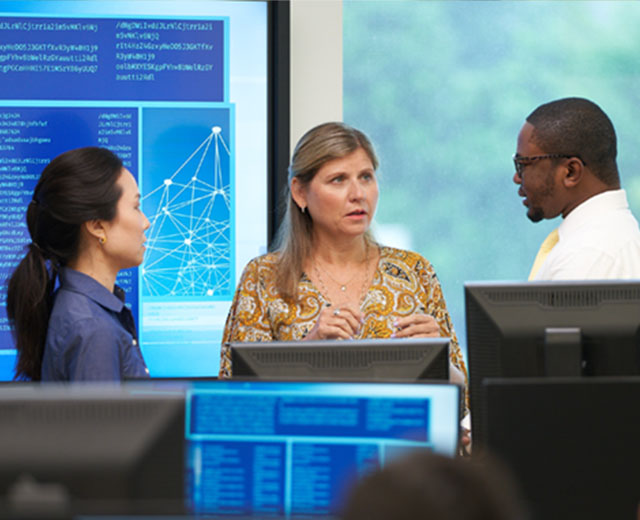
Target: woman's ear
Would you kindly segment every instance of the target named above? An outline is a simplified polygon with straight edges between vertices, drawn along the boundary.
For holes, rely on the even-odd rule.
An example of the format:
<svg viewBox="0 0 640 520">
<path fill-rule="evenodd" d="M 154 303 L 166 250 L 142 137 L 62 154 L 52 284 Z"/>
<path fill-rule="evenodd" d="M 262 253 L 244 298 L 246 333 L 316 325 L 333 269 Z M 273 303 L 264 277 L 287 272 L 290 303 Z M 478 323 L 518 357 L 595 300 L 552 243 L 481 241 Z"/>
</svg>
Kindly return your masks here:
<svg viewBox="0 0 640 520">
<path fill-rule="evenodd" d="M 103 220 L 97 219 L 92 220 L 84 222 L 84 228 L 89 236 L 93 238 L 98 242 L 103 244 L 106 240 L 106 228 Z"/>
<path fill-rule="evenodd" d="M 290 189 L 292 198 L 301 211 L 306 210 L 307 204 L 306 193 L 302 185 L 297 177 L 294 177 L 291 181 Z"/>
</svg>

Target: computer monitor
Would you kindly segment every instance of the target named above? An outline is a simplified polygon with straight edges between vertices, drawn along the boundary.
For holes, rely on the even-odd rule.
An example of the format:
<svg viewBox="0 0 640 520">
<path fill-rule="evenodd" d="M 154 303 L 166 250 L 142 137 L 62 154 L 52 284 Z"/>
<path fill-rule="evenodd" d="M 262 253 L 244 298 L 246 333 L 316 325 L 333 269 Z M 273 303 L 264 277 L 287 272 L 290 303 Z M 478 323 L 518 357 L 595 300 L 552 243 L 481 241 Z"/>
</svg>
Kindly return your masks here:
<svg viewBox="0 0 640 520">
<path fill-rule="evenodd" d="M 379 467 L 389 460 L 412 449 L 427 449 L 454 457 L 458 443 L 460 387 L 449 383 L 388 383 L 261 381 L 226 380 L 206 383 L 197 383 L 187 392 L 187 436 L 190 463 L 191 509 L 194 514 L 227 517 L 283 518 L 332 516 L 338 513 L 351 486 L 362 475 Z"/>
<path fill-rule="evenodd" d="M 2 386 L 0 393 L 0 518 L 70 518 L 76 515 L 181 513 L 185 511 L 185 484 L 184 395 L 158 393 L 151 395 L 136 395 L 118 386 L 79 384 L 65 386 L 16 384 Z"/>
<path fill-rule="evenodd" d="M 485 379 L 482 387 L 486 404 L 484 420 L 486 426 L 485 447 L 507 465 L 518 482 L 532 514 L 532 520 L 601 519 L 636 518 L 640 495 L 638 480 L 640 453 L 637 449 L 637 441 L 640 437 L 640 377 L 593 378 Z"/>
<path fill-rule="evenodd" d="M 467 342 L 469 366 L 471 419 L 474 441 L 481 441 L 483 433 L 483 405 L 481 387 L 483 379 L 488 377 L 613 376 L 640 374 L 640 280 L 614 281 L 515 282 L 470 282 L 465 284 Z"/>
<path fill-rule="evenodd" d="M 400 339 L 330 340 L 244 343 L 229 343 L 234 376 L 269 378 L 288 378 L 305 379 L 379 381 L 390 380 L 405 381 L 449 379 L 449 338 L 414 338 Z"/>
</svg>

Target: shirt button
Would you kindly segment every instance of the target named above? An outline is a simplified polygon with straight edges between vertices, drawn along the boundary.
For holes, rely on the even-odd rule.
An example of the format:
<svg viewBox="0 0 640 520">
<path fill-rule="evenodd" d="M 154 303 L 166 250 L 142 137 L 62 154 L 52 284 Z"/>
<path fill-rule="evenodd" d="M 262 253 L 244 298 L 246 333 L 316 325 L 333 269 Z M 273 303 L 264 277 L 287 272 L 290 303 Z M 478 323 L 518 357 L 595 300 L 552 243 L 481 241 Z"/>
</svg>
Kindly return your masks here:
<svg viewBox="0 0 640 520">
<path fill-rule="evenodd" d="M 148 375 L 150 373 L 148 368 L 145 368 L 145 371 Z"/>
<path fill-rule="evenodd" d="M 136 339 L 134 339 L 133 338 L 132 343 L 134 346 L 138 344 L 137 343 Z"/>
</svg>

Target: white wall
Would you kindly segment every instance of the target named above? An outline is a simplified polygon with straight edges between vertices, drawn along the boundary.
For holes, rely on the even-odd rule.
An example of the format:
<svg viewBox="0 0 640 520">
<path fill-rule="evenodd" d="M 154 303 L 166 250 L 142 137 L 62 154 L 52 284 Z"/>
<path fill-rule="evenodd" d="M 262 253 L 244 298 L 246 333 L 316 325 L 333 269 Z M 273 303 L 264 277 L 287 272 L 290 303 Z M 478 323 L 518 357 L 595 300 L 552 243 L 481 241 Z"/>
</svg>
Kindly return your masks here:
<svg viewBox="0 0 640 520">
<path fill-rule="evenodd" d="M 342 120 L 343 109 L 342 104 L 343 85 L 342 54 L 342 0 L 291 0 L 290 6 L 291 42 L 291 109 L 291 151 L 303 133 L 321 122 Z"/>
</svg>

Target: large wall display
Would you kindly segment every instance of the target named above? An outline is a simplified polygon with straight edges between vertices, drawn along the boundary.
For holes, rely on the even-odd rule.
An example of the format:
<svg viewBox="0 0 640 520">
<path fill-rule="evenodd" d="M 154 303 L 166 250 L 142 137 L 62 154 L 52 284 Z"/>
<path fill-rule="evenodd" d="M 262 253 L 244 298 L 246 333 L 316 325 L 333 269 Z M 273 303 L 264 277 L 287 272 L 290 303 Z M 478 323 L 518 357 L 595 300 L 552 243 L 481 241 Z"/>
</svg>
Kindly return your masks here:
<svg viewBox="0 0 640 520">
<path fill-rule="evenodd" d="M 240 268 L 252 257 L 267 250 L 268 15 L 266 2 L 185 1 L 181 2 L 111 1 L 63 1 L 0 2 L 0 283 L 3 287 L 0 303 L 0 379 L 11 379 L 16 356 L 5 311 L 6 282 L 29 241 L 24 213 L 37 179 L 47 162 L 63 151 L 84 146 L 104 146 L 118 154 L 139 182 L 143 210 L 151 222 L 144 264 L 120 274 L 118 280 L 136 317 L 144 356 L 153 376 L 211 376 L 217 374 L 221 334 Z"/>
</svg>

